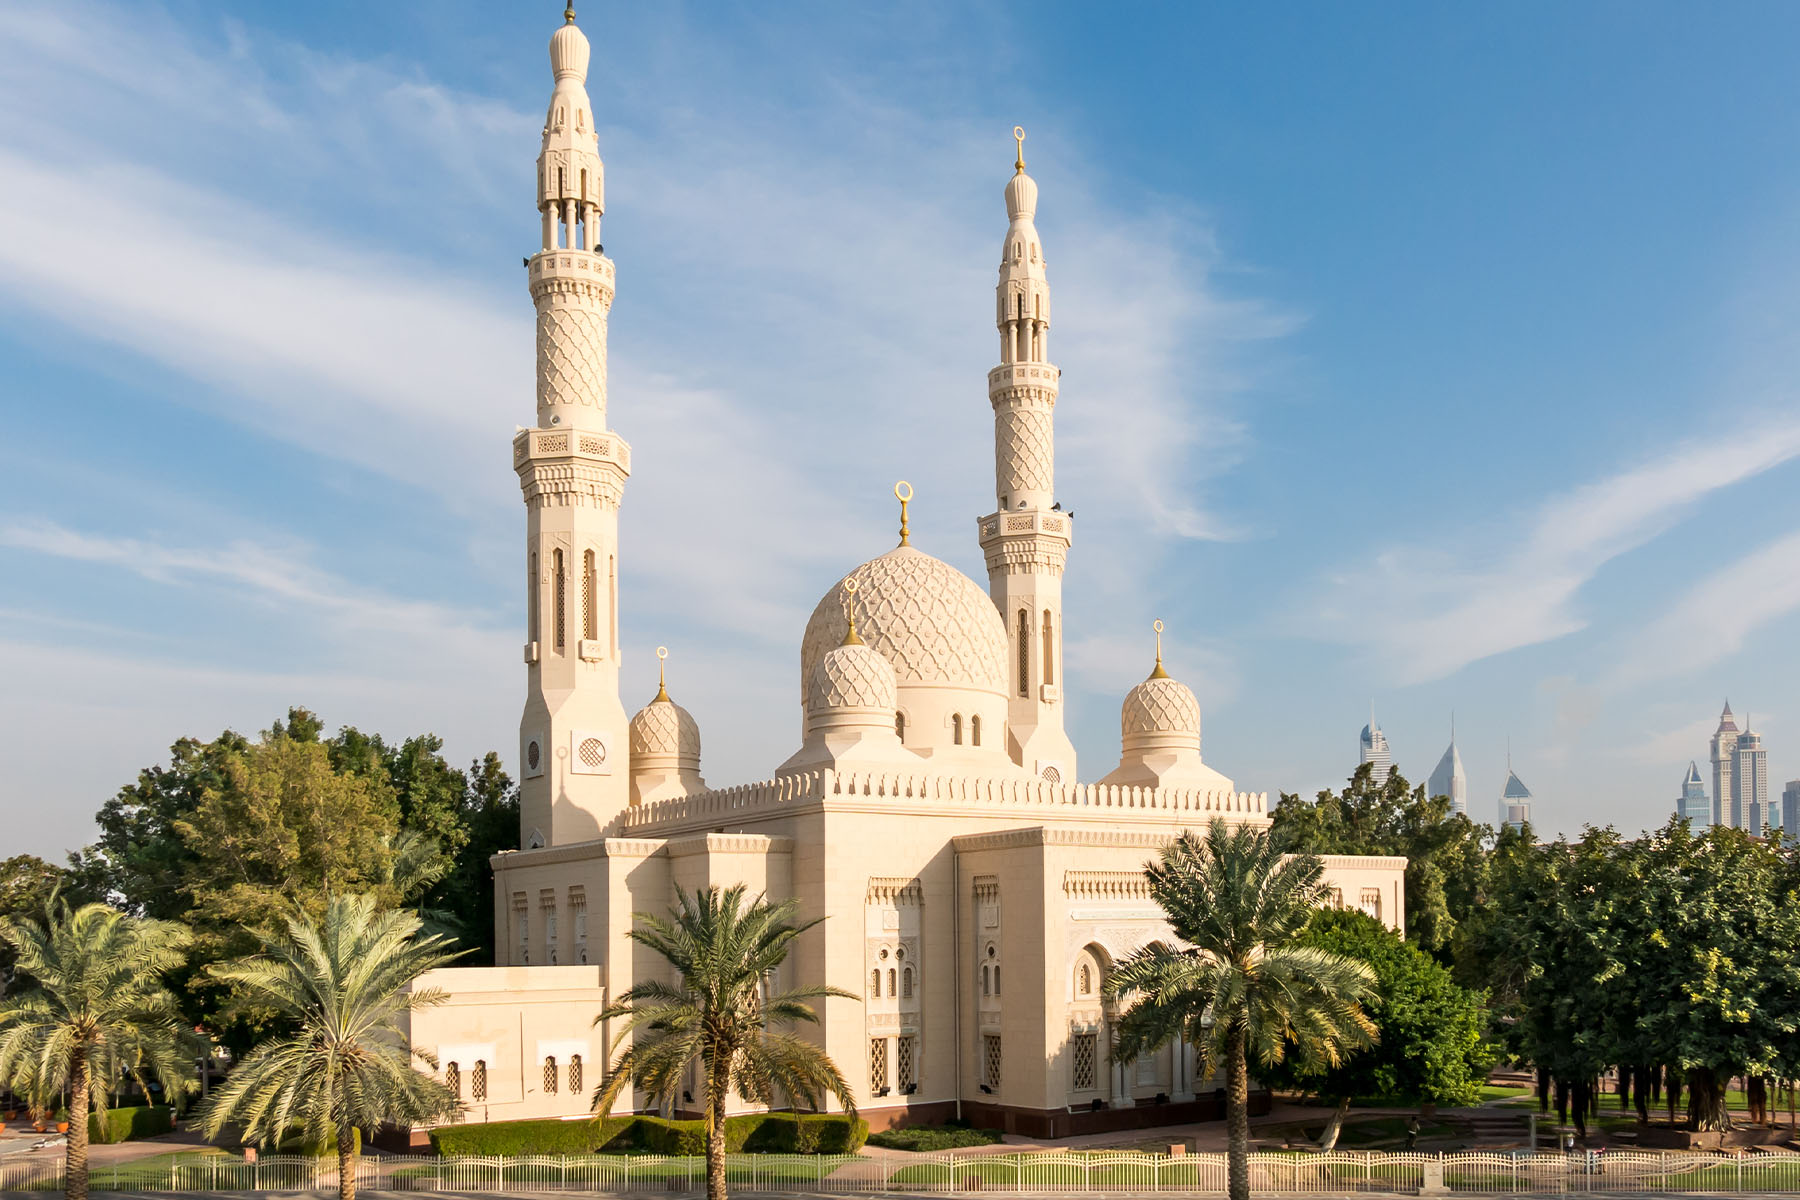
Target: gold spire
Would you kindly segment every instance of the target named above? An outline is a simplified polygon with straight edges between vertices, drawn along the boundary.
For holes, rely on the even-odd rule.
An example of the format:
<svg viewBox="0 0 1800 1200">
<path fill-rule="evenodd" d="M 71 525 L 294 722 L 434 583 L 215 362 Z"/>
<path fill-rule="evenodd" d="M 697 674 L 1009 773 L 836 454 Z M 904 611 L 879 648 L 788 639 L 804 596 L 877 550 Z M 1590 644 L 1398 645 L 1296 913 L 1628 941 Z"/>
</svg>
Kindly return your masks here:
<svg viewBox="0 0 1800 1200">
<path fill-rule="evenodd" d="M 658 646 L 655 652 L 659 660 L 659 691 L 651 703 L 662 702 L 670 702 L 670 698 L 666 690 L 666 683 L 665 666 L 668 653 L 666 646 Z"/>
<path fill-rule="evenodd" d="M 910 546 L 909 534 L 908 507 L 913 495 L 913 489 L 909 482 L 903 480 L 896 483 L 893 493 L 900 502 L 901 521 L 899 546 Z"/>
<path fill-rule="evenodd" d="M 1023 173 L 1025 169 L 1025 162 L 1023 156 L 1023 143 L 1026 136 L 1022 126 L 1015 125 L 1013 132 L 1017 145 L 1017 156 L 1015 164 L 1016 173 Z"/>
<path fill-rule="evenodd" d="M 846 578 L 842 585 L 845 595 L 844 607 L 847 620 L 847 632 L 840 645 L 864 645 L 856 630 L 854 614 L 854 597 L 860 586 L 854 578 Z"/>
<path fill-rule="evenodd" d="M 570 24 L 574 23 L 576 16 L 572 0 L 568 0 L 564 12 L 565 22 Z"/>
<path fill-rule="evenodd" d="M 1162 658 L 1162 634 L 1164 630 L 1164 624 L 1160 618 L 1153 621 L 1153 626 L 1156 636 L 1156 657 L 1154 669 L 1148 678 L 1153 679 L 1170 678 L 1164 668 Z"/>
</svg>

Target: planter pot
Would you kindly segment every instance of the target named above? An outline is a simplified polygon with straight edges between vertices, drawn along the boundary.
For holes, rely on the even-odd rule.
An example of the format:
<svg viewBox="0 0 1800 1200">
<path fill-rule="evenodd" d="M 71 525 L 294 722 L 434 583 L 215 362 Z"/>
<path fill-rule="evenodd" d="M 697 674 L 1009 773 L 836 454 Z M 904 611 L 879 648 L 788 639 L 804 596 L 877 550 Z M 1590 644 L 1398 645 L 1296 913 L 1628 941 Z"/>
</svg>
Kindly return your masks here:
<svg viewBox="0 0 1800 1200">
<path fill-rule="evenodd" d="M 61 1134 L 66 1134 L 69 1129 L 69 1122 L 65 1121 L 60 1121 L 56 1123 L 56 1131 Z"/>
</svg>

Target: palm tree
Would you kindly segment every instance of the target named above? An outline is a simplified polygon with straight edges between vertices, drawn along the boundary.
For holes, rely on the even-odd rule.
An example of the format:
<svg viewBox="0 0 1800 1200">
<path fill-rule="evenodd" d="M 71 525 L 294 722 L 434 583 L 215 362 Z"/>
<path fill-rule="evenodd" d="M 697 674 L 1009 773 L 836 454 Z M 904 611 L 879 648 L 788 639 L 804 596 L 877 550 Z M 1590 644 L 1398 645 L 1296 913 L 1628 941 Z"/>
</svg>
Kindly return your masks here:
<svg viewBox="0 0 1800 1200">
<path fill-rule="evenodd" d="M 267 1145 L 296 1130 L 308 1145 L 323 1147 L 336 1139 L 340 1200 L 354 1200 L 359 1131 L 391 1123 L 415 1124 L 445 1118 L 458 1111 L 458 1100 L 446 1085 L 414 1067 L 415 1056 L 436 1069 L 431 1057 L 411 1048 L 401 1018 L 409 1011 L 443 1002 L 441 990 L 409 988 L 419 976 L 454 959 L 441 936 L 418 937 L 420 918 L 409 912 L 379 909 L 372 896 L 332 896 L 319 922 L 299 913 L 288 920 L 285 935 L 267 939 L 265 953 L 212 966 L 208 972 L 277 1011 L 293 1031 L 260 1043 L 235 1067 L 204 1110 L 203 1121 L 209 1137 L 235 1125 L 245 1140 Z"/>
<path fill-rule="evenodd" d="M 593 1109 L 604 1118 L 628 1082 L 647 1090 L 659 1106 L 676 1098 L 689 1065 L 701 1064 L 709 1200 L 726 1200 L 724 1107 L 731 1088 L 746 1100 L 772 1107 L 778 1092 L 815 1110 L 830 1093 L 853 1115 L 855 1107 L 848 1083 L 823 1049 L 780 1027 L 819 1020 L 809 1001 L 827 997 L 859 998 L 838 988 L 813 985 L 765 995 L 772 974 L 785 959 L 795 939 L 823 918 L 794 924 L 795 900 L 772 903 L 760 894 L 746 906 L 746 887 L 737 885 L 723 891 L 715 887 L 688 893 L 677 887 L 677 908 L 670 918 L 639 912 L 629 937 L 659 953 L 673 968 L 679 983 L 643 982 L 625 992 L 594 1021 L 624 1020 L 613 1047 L 635 1034 L 596 1095 Z"/>
<path fill-rule="evenodd" d="M 1371 1043 L 1376 1029 L 1360 1005 L 1374 990 L 1374 974 L 1364 963 L 1323 949 L 1297 944 L 1313 911 L 1323 903 L 1322 861 L 1313 855 L 1282 856 L 1264 830 L 1214 819 L 1204 839 L 1188 831 L 1167 845 L 1147 870 L 1153 895 L 1187 949 L 1173 950 L 1154 945 L 1125 958 L 1106 980 L 1105 992 L 1131 1005 L 1119 1020 L 1114 1057 L 1127 1062 L 1183 1037 L 1195 1047 L 1200 1072 L 1226 1071 L 1230 1200 L 1249 1200 L 1248 1066 L 1250 1058 L 1267 1067 L 1292 1053 L 1306 1066 L 1336 1066 L 1349 1051 Z"/>
<path fill-rule="evenodd" d="M 53 898 L 42 923 L 28 918 L 0 917 L 0 936 L 16 951 L 17 970 L 35 985 L 0 1002 L 0 1080 L 29 1099 L 35 1111 L 47 1109 L 61 1093 L 68 1096 L 69 1128 L 66 1144 L 65 1195 L 71 1200 L 85 1200 L 88 1194 L 89 1112 L 104 1111 L 108 1086 L 127 1073 L 146 1083 L 146 1074 L 156 1075 L 172 1098 L 187 1085 L 193 1039 L 163 976 L 183 962 L 191 937 L 186 929 L 170 922 L 136 919 L 97 902 L 76 908 Z"/>
</svg>

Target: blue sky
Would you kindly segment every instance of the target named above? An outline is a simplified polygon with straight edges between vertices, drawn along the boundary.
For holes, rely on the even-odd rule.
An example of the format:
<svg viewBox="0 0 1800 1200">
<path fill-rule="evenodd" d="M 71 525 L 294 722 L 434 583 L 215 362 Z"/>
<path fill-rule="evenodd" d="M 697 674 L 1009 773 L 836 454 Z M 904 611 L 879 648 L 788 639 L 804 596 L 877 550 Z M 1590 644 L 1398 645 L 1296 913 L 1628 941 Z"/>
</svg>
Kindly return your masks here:
<svg viewBox="0 0 1800 1200">
<path fill-rule="evenodd" d="M 915 543 L 981 578 L 973 521 L 991 502 L 991 292 L 1015 122 L 1025 125 L 1056 304 L 1060 495 L 1082 520 L 1066 583 L 1071 720 L 1086 779 L 1114 763 L 1119 695 L 1149 668 L 1151 618 L 1169 622 L 1168 665 L 1202 697 L 1207 760 L 1249 789 L 1310 792 L 1342 782 L 1372 700 L 1404 772 L 1423 779 L 1457 723 L 1477 818 L 1492 819 L 1509 745 L 1549 831 L 1661 823 L 1725 696 L 1765 734 L 1773 779 L 1800 775 L 1793 669 L 1800 642 L 1800 405 L 1800 89 L 1790 65 L 1800 14 L 1785 6 L 845 6 L 582 6 L 609 185 L 604 241 L 618 265 L 610 416 L 635 449 L 622 526 L 628 707 L 654 691 L 654 645 L 670 645 L 670 691 L 701 720 L 711 783 L 760 778 L 793 749 L 798 639 L 811 604 L 842 571 L 892 545 L 892 480 L 913 480 Z M 531 308 L 517 263 L 538 235 L 530 188 L 557 4 L 62 5 L 20 0 L 0 16 L 0 674 L 0 823 L 6 848 L 56 853 L 89 840 L 91 812 L 178 736 L 263 728 L 290 703 L 393 736 L 434 729 L 457 759 L 513 746 L 523 683 L 517 562 L 524 518 L 508 456 L 511 430 L 532 419 Z"/>
</svg>

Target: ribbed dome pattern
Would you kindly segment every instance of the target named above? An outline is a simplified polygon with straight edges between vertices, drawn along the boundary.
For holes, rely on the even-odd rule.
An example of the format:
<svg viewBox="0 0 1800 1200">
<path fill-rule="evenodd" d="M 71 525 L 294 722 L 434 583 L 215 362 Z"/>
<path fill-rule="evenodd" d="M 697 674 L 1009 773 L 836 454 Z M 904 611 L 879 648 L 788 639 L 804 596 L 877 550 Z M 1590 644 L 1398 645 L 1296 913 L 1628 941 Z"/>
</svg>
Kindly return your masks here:
<svg viewBox="0 0 1800 1200">
<path fill-rule="evenodd" d="M 882 656 L 866 644 L 849 644 L 840 646 L 824 654 L 812 673 L 807 694 L 808 712 L 831 708 L 866 708 L 894 712 L 897 703 L 895 672 Z"/>
<path fill-rule="evenodd" d="M 1015 221 L 1032 219 L 1035 213 L 1038 191 L 1035 181 L 1027 174 L 1020 170 L 1006 183 L 1005 198 L 1009 219 Z"/>
<path fill-rule="evenodd" d="M 1201 713 L 1196 696 L 1188 687 L 1169 677 L 1153 677 L 1138 684 L 1128 692 L 1122 705 L 1121 720 L 1122 738 L 1129 739 L 1135 735 L 1156 734 L 1191 734 L 1197 747 L 1200 735 Z"/>
<path fill-rule="evenodd" d="M 901 546 L 854 569 L 847 577 L 857 582 L 855 603 L 859 636 L 891 665 L 899 683 L 924 682 L 1005 694 L 1007 639 L 1001 618 L 985 589 L 949 565 L 910 546 Z M 808 622 L 802 643 L 801 682 L 803 699 L 808 696 L 813 673 L 821 658 L 843 641 L 847 626 L 844 607 L 846 595 L 841 581 L 821 599 Z"/>
<path fill-rule="evenodd" d="M 585 82 L 590 60 L 590 45 L 587 38 L 571 21 L 558 28 L 549 42 L 549 54 L 555 78 L 559 80 L 570 76 Z"/>
<path fill-rule="evenodd" d="M 632 718 L 629 725 L 629 743 L 633 759 L 643 756 L 673 756 L 698 762 L 701 751 L 700 733 L 696 720 L 683 708 L 669 700 L 656 700 L 647 705 Z"/>
</svg>

